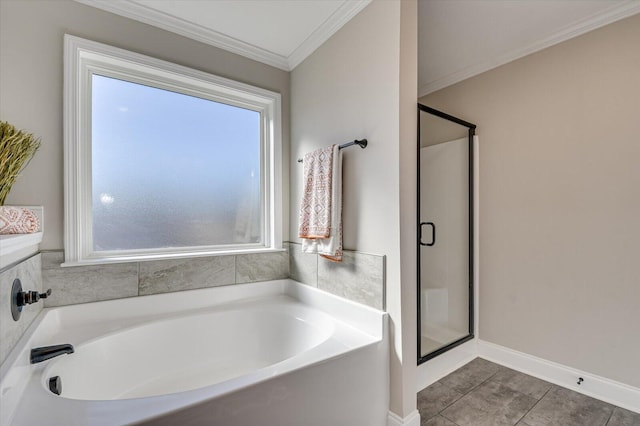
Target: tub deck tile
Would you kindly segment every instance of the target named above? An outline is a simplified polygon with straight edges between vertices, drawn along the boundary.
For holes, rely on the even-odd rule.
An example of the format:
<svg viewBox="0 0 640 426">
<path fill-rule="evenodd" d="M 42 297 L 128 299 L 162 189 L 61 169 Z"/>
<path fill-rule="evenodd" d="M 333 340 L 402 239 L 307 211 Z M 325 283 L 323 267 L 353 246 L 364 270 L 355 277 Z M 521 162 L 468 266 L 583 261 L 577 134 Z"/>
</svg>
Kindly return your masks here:
<svg viewBox="0 0 640 426">
<path fill-rule="evenodd" d="M 63 268 L 59 266 L 64 260 L 64 253 L 60 251 L 42 253 L 42 273 L 44 288 L 52 288 L 52 294 L 45 302 L 45 307 L 52 307 L 132 297 L 138 295 L 138 263 L 130 263 L 67 267 Z"/>
<path fill-rule="evenodd" d="M 140 264 L 139 295 L 146 295 L 227 285 L 235 283 L 235 256 L 216 256 L 214 257 L 190 258 L 182 259 L 142 262 Z"/>
</svg>

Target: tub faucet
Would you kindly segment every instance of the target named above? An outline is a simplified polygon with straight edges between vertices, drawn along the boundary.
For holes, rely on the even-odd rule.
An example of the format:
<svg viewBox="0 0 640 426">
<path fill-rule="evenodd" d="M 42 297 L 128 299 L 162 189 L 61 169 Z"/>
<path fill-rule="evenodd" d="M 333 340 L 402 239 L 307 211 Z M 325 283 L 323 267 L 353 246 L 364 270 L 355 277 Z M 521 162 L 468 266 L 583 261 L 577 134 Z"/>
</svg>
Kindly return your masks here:
<svg viewBox="0 0 640 426">
<path fill-rule="evenodd" d="M 61 345 L 45 346 L 46 347 L 33 348 L 30 353 L 30 360 L 31 364 L 35 364 L 64 354 L 69 354 L 74 353 L 74 347 L 70 344 L 59 344 Z"/>
</svg>

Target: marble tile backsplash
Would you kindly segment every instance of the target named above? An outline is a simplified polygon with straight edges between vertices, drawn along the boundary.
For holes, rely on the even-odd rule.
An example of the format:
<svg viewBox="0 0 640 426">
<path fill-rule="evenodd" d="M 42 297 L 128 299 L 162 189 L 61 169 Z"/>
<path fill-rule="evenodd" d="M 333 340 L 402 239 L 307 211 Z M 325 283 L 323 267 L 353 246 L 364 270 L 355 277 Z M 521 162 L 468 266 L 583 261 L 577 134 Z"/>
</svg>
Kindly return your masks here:
<svg viewBox="0 0 640 426">
<path fill-rule="evenodd" d="M 51 252 L 42 252 L 42 276 L 44 287 L 52 289 L 52 294 L 45 302 L 45 307 L 52 307 L 138 296 L 138 263 L 127 263 L 93 266 L 71 267 L 63 268 L 59 266 L 63 261 L 64 256 L 62 251 L 53 251 Z"/>
<path fill-rule="evenodd" d="M 276 253 L 252 254 L 240 255 L 236 256 L 236 264 L 235 283 L 248 283 L 268 280 L 285 279 L 289 277 L 289 255 L 288 251 Z"/>
<path fill-rule="evenodd" d="M 284 252 L 248 254 L 114 264 L 94 266 L 60 267 L 63 260 L 63 251 L 41 252 L 43 288 L 52 288 L 52 296 L 45 301 L 45 307 L 51 307 L 203 288 L 235 284 L 290 278 L 345 298 L 379 309 L 384 309 L 385 257 L 346 250 L 342 263 L 331 262 L 312 254 L 302 253 L 300 244 L 288 243 Z"/>
<path fill-rule="evenodd" d="M 23 307 L 20 319 L 17 322 L 13 320 L 11 313 L 11 290 L 13 282 L 16 278 L 20 279 L 24 291 L 28 291 L 35 290 L 39 292 L 43 292 L 43 284 L 41 270 L 41 255 L 37 254 L 19 263 L 16 265 L 6 269 L 0 273 L 0 304 L 0 364 L 3 362 L 26 330 L 36 317 L 43 307 L 43 303 L 37 303 Z"/>
<path fill-rule="evenodd" d="M 299 282 L 315 287 L 317 287 L 318 281 L 318 256 L 314 254 L 303 253 L 300 244 L 294 243 L 289 243 L 289 250 L 290 256 L 289 260 L 290 278 Z"/>
<path fill-rule="evenodd" d="M 355 252 L 344 251 L 342 263 L 335 263 L 319 258 L 318 263 L 318 288 L 339 296 L 379 309 L 384 309 L 384 297 L 385 257 Z"/>
<path fill-rule="evenodd" d="M 145 295 L 227 285 L 235 283 L 235 256 L 219 256 L 217 257 L 195 258 L 160 261 L 143 262 L 139 264 L 139 295 Z"/>
<path fill-rule="evenodd" d="M 210 287 L 287 278 L 289 274 L 288 251 L 281 252 L 194 258 L 94 266 L 59 267 L 63 260 L 63 251 L 42 252 L 42 277 L 44 286 L 52 289 L 52 296 L 46 300 L 45 307 L 61 306 L 81 303 Z"/>
<path fill-rule="evenodd" d="M 318 288 L 341 297 L 379 309 L 385 309 L 385 256 L 368 254 L 355 251 L 344 250 L 343 259 L 341 263 L 332 262 L 314 254 L 303 253 L 299 243 L 289 243 L 290 261 L 290 277 L 295 280 Z"/>
</svg>

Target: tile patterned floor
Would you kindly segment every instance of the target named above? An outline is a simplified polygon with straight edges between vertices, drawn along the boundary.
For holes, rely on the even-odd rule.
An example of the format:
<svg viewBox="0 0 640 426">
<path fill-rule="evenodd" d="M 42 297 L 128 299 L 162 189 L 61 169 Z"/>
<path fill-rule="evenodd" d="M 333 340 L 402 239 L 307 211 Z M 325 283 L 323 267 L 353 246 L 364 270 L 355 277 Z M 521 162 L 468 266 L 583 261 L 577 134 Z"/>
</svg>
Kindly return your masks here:
<svg viewBox="0 0 640 426">
<path fill-rule="evenodd" d="M 418 393 L 417 403 L 421 418 L 421 426 L 640 426 L 640 415 L 586 396 L 485 360 L 477 358 Z"/>
</svg>

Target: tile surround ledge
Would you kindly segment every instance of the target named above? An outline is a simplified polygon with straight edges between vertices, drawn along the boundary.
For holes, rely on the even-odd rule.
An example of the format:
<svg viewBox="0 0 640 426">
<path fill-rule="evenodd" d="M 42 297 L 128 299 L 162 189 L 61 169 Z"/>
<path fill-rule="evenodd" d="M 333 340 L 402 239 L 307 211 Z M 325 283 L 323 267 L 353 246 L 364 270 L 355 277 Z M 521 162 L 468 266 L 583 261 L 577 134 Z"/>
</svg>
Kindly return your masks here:
<svg viewBox="0 0 640 426">
<path fill-rule="evenodd" d="M 63 268 L 59 265 L 63 262 L 64 251 L 42 251 L 42 275 L 44 288 L 52 288 L 52 295 L 45 302 L 45 307 L 53 307 L 92 302 L 138 296 L 138 263 L 111 264 L 97 266 L 67 267 Z"/>
<path fill-rule="evenodd" d="M 338 296 L 382 310 L 386 310 L 385 296 L 386 256 L 369 254 L 351 250 L 344 250 L 342 262 L 338 263 L 329 261 L 315 254 L 302 253 L 301 244 L 289 242 L 290 260 L 290 278 L 308 285 L 313 286 Z"/>
<path fill-rule="evenodd" d="M 119 263 L 85 266 L 62 267 L 64 251 L 42 251 L 42 270 L 44 286 L 52 289 L 52 297 L 46 300 L 45 307 L 60 306 L 186 290 L 286 278 L 289 276 L 289 263 L 287 251 L 238 255 L 199 257 L 180 259 Z"/>
<path fill-rule="evenodd" d="M 147 295 L 154 294 L 233 284 L 235 283 L 235 260 L 233 256 L 219 256 L 208 258 L 189 258 L 185 259 L 142 262 L 139 265 L 138 285 L 139 295 Z"/>
<path fill-rule="evenodd" d="M 385 308 L 385 256 L 375 255 L 345 250 L 342 264 L 330 262 L 314 254 L 302 253 L 300 243 L 285 243 L 285 251 L 277 252 L 164 260 L 84 266 L 62 267 L 64 251 L 42 251 L 42 276 L 44 288 L 52 288 L 52 297 L 46 300 L 45 307 L 62 306 L 66 305 L 218 286 L 290 278 L 333 294 L 381 310 Z"/>
</svg>

